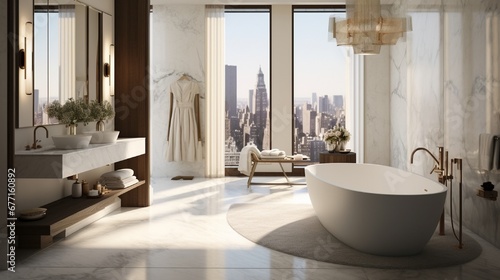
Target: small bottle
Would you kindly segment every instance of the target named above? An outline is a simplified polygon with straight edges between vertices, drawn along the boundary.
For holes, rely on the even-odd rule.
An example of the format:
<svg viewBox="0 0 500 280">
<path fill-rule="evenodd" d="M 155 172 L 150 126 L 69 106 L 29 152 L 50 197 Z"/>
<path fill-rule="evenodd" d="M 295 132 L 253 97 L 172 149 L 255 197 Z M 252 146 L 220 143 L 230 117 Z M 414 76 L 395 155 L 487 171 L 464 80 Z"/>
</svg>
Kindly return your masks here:
<svg viewBox="0 0 500 280">
<path fill-rule="evenodd" d="M 87 181 L 86 180 L 82 180 L 82 194 L 84 195 L 88 195 L 89 189 L 89 185 Z"/>
<path fill-rule="evenodd" d="M 97 190 L 99 195 L 101 195 L 102 191 L 102 186 L 100 182 L 97 182 L 96 186 L 95 187 L 96 191 Z"/>
<path fill-rule="evenodd" d="M 77 180 L 73 183 L 72 188 L 72 197 L 74 198 L 78 198 L 82 196 L 82 184 Z"/>
</svg>

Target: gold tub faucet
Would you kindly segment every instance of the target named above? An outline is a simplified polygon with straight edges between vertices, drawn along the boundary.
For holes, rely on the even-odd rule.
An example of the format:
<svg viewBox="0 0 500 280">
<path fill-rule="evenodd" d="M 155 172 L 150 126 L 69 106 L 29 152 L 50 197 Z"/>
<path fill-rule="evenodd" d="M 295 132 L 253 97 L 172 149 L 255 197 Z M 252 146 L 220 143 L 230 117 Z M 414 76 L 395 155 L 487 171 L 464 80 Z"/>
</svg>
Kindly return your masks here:
<svg viewBox="0 0 500 280">
<path fill-rule="evenodd" d="M 410 162 L 412 165 L 413 163 L 413 159 L 414 155 L 417 151 L 422 150 L 426 152 L 433 158 L 436 163 L 430 173 L 437 173 L 439 177 L 439 181 L 444 184 L 445 177 L 447 173 L 446 162 L 448 162 L 444 160 L 444 156 L 445 152 L 443 147 L 438 147 L 439 151 L 439 153 L 438 157 L 434 156 L 429 150 L 423 147 L 420 147 L 413 150 L 411 155 Z"/>
<path fill-rule="evenodd" d="M 410 162 L 413 165 L 413 159 L 414 155 L 417 151 L 422 150 L 428 153 L 433 159 L 436 163 L 430 173 L 431 175 L 433 172 L 438 174 L 438 181 L 442 184 L 446 185 L 446 181 L 451 176 L 448 176 L 448 151 L 444 152 L 444 147 L 438 147 L 439 153 L 438 157 L 434 156 L 427 148 L 421 147 L 414 149 L 411 155 Z M 444 224 L 444 210 L 440 218 L 439 227 L 439 235 L 445 235 Z"/>
</svg>

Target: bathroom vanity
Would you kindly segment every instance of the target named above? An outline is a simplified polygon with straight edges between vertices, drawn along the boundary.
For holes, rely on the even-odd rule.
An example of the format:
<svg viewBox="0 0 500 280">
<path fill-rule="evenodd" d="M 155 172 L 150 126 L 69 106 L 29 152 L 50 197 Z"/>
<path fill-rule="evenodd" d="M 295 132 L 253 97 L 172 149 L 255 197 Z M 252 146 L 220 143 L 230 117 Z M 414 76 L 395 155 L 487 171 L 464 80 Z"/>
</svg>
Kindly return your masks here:
<svg viewBox="0 0 500 280">
<path fill-rule="evenodd" d="M 20 248 L 43 248 L 53 243 L 56 239 L 64 237 L 110 213 L 122 205 L 122 199 L 127 195 L 127 200 L 130 204 L 130 197 L 137 197 L 140 188 L 149 188 L 144 180 L 126 188 L 113 190 L 99 197 L 88 197 L 74 198 L 68 196 L 40 207 L 47 209 L 46 216 L 39 220 L 25 220 L 19 219 L 16 223 L 16 231 Z M 18 151 L 15 155 L 15 165 L 17 178 L 66 178 L 90 170 L 145 154 L 146 142 L 144 137 L 118 139 L 115 143 L 107 144 L 92 144 L 87 148 L 83 149 L 65 150 L 56 149 L 52 147 L 26 151 Z"/>
<path fill-rule="evenodd" d="M 114 143 L 108 144 L 90 144 L 88 148 L 82 149 L 64 150 L 51 147 L 25 151 L 17 151 L 15 155 L 15 160 L 16 176 L 19 178 L 65 178 L 90 170 L 137 156 L 141 155 L 145 153 L 145 138 L 125 138 L 119 139 Z"/>
</svg>

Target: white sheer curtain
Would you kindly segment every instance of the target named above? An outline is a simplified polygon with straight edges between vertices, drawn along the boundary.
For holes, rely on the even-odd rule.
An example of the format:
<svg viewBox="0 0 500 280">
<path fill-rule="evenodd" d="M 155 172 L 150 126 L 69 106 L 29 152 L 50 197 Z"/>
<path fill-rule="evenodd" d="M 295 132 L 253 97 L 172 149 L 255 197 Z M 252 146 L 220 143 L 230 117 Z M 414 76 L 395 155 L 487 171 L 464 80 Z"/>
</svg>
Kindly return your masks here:
<svg viewBox="0 0 500 280">
<path fill-rule="evenodd" d="M 73 5 L 61 5 L 59 8 L 59 94 L 61 102 L 63 103 L 71 97 L 75 96 L 76 85 L 75 60 L 75 51 L 76 47 L 75 40 L 75 10 Z"/>
<path fill-rule="evenodd" d="M 225 112 L 225 85 L 224 48 L 225 44 L 224 39 L 224 6 L 220 5 L 206 5 L 206 70 L 206 116 L 205 114 L 207 127 L 206 132 L 206 144 L 205 148 L 206 152 L 205 176 L 209 178 L 218 177 L 223 177 L 225 173 L 225 148 L 224 144 L 225 130 L 225 124 L 224 120 Z"/>
</svg>

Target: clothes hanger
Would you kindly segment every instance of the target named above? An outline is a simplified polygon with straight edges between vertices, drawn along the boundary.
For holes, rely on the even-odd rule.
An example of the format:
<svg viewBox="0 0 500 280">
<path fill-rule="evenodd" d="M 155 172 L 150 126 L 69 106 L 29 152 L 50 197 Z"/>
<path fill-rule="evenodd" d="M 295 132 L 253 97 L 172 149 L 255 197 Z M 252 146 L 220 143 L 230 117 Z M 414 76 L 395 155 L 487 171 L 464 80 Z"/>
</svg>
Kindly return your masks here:
<svg viewBox="0 0 500 280">
<path fill-rule="evenodd" d="M 184 73 L 183 74 L 178 80 L 180 81 L 181 80 L 191 80 L 191 78 L 188 74 Z"/>
</svg>

